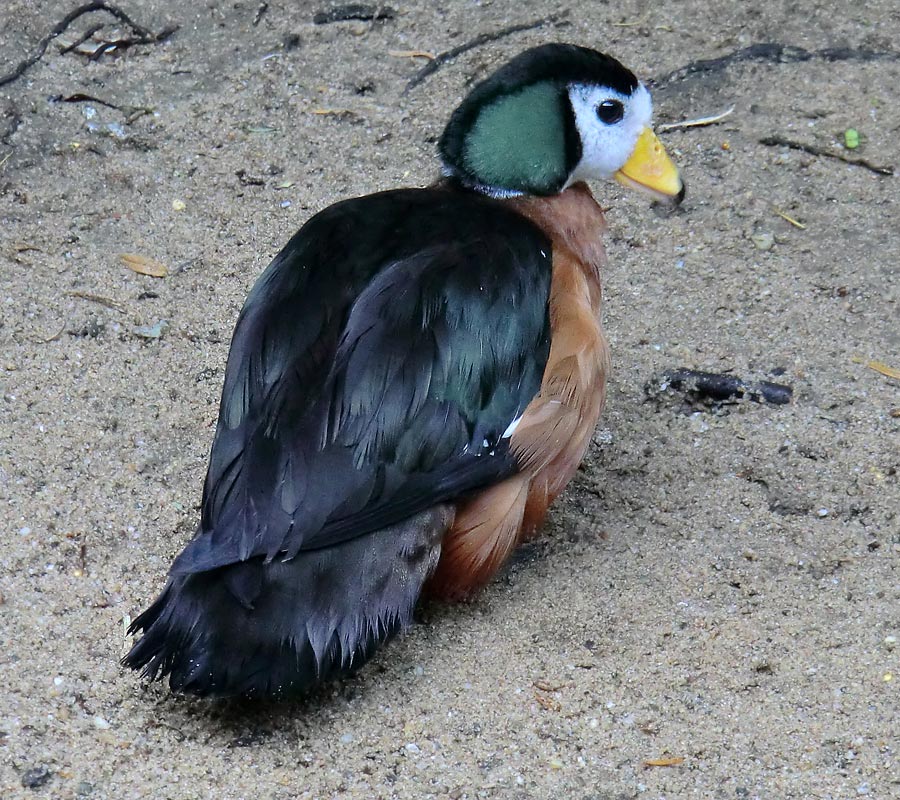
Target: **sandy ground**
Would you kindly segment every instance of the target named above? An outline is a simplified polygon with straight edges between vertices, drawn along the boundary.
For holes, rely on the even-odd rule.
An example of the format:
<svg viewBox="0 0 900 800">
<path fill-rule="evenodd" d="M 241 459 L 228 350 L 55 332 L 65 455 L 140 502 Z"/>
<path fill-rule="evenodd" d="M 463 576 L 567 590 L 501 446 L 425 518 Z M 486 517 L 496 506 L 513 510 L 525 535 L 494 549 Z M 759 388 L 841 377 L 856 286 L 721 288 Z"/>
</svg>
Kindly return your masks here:
<svg viewBox="0 0 900 800">
<path fill-rule="evenodd" d="M 310 214 L 343 197 L 433 180 L 435 137 L 469 83 L 528 45 L 559 39 L 605 48 L 648 78 L 759 42 L 883 51 L 900 41 L 900 10 L 892 0 L 832 10 L 824 3 L 581 2 L 565 26 L 523 32 L 468 52 L 404 95 L 405 83 L 423 63 L 389 51 L 444 51 L 478 34 L 562 11 L 556 2 L 396 2 L 392 21 L 312 25 L 313 5 L 279 0 L 241 2 L 172 3 L 123 0 L 122 7 L 150 30 L 181 26 L 168 41 L 90 60 L 52 44 L 43 60 L 0 91 L 0 592 L 0 794 L 5 798 L 370 798 L 895 798 L 899 796 L 900 597 L 900 383 L 860 363 L 874 359 L 900 368 L 898 178 L 758 140 L 774 134 L 841 153 L 845 128 L 861 131 L 860 156 L 876 164 L 900 164 L 900 61 L 860 59 L 741 63 L 666 84 L 656 92 L 658 122 L 736 109 L 723 124 L 663 135 L 690 188 L 683 210 L 665 218 L 617 186 L 596 186 L 610 219 L 606 320 L 615 358 L 610 402 L 585 465 L 552 515 L 545 534 L 471 605 L 422 608 L 418 625 L 356 676 L 301 702 L 277 705 L 202 702 L 177 697 L 120 669 L 124 625 L 160 590 L 168 564 L 193 531 L 231 330 L 243 298 L 263 266 Z M 791 406 L 740 404 L 717 410 L 688 407 L 677 397 L 647 402 L 644 387 L 658 372 L 678 365 L 776 379 L 795 387 Z M 75 3 L 4 0 L 0 15 L 0 73 L 11 69 Z M 125 268 L 120 253 L 135 253 L 165 263 L 171 272 L 160 280 Z M 126 108 L 50 99 L 82 93 Z M 98 15 L 75 22 L 73 33 L 107 21 Z M 167 320 L 159 339 L 134 331 Z M 133 119 L 129 107 L 153 109 Z"/>
</svg>

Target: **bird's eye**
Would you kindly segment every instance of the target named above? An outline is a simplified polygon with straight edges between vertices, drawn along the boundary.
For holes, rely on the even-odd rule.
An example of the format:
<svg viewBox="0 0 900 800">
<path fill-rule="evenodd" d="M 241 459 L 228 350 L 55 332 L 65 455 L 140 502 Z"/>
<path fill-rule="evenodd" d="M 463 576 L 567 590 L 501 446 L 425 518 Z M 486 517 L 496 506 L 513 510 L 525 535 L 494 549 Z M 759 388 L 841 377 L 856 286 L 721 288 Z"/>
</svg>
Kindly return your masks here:
<svg viewBox="0 0 900 800">
<path fill-rule="evenodd" d="M 596 112 L 599 119 L 606 124 L 614 124 L 620 121 L 624 115 L 624 106 L 619 100 L 605 100 L 597 106 Z"/>
</svg>

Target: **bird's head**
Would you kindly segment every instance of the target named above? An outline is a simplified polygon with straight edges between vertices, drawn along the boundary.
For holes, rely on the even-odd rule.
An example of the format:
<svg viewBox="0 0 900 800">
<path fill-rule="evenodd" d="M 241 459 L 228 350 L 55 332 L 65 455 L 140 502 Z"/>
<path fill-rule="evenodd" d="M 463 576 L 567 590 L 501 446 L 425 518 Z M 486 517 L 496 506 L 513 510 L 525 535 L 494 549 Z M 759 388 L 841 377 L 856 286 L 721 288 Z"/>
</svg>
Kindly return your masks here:
<svg viewBox="0 0 900 800">
<path fill-rule="evenodd" d="M 453 113 L 439 143 L 445 173 L 476 189 L 498 197 L 520 194 L 553 195 L 578 181 L 614 178 L 621 183 L 649 192 L 658 198 L 678 203 L 685 193 L 679 173 L 651 128 L 652 102 L 648 91 L 627 68 L 611 57 L 587 48 L 565 44 L 548 44 L 524 51 L 475 87 Z"/>
</svg>

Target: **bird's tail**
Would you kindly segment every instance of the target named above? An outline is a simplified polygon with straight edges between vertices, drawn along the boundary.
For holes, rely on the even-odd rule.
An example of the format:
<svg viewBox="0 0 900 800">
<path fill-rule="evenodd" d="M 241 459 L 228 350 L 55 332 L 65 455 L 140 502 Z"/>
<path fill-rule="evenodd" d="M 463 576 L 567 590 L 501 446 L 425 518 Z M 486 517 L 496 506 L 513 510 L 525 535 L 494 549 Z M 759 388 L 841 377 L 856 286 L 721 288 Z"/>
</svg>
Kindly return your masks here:
<svg viewBox="0 0 900 800">
<path fill-rule="evenodd" d="M 262 557 L 201 573 L 172 575 L 159 598 L 131 624 L 130 633 L 144 632 L 122 662 L 153 680 L 168 675 L 171 689 L 199 695 L 280 695 L 302 692 L 326 679 L 353 670 L 369 658 L 377 646 L 408 625 L 423 584 L 438 564 L 442 537 L 452 523 L 453 510 L 442 505 L 382 530 L 320 550 L 302 551 L 292 560 L 265 563 Z"/>
</svg>

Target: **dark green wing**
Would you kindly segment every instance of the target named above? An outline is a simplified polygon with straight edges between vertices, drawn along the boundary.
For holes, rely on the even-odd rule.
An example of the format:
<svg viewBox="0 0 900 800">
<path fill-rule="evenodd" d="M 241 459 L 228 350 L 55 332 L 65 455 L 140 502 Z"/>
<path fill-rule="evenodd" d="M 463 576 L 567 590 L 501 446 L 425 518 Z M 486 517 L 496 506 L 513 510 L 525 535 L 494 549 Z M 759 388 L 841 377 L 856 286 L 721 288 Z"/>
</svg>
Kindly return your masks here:
<svg viewBox="0 0 900 800">
<path fill-rule="evenodd" d="M 517 471 L 504 432 L 538 391 L 549 351 L 548 299 L 552 259 L 549 240 L 529 221 L 492 199 L 440 188 L 387 192 L 337 204 L 315 216 L 294 237 L 259 278 L 239 317 L 229 354 L 220 415 L 205 486 L 200 531 L 173 565 L 173 574 L 200 572 L 260 556 L 283 559 L 368 534 Z"/>
</svg>

